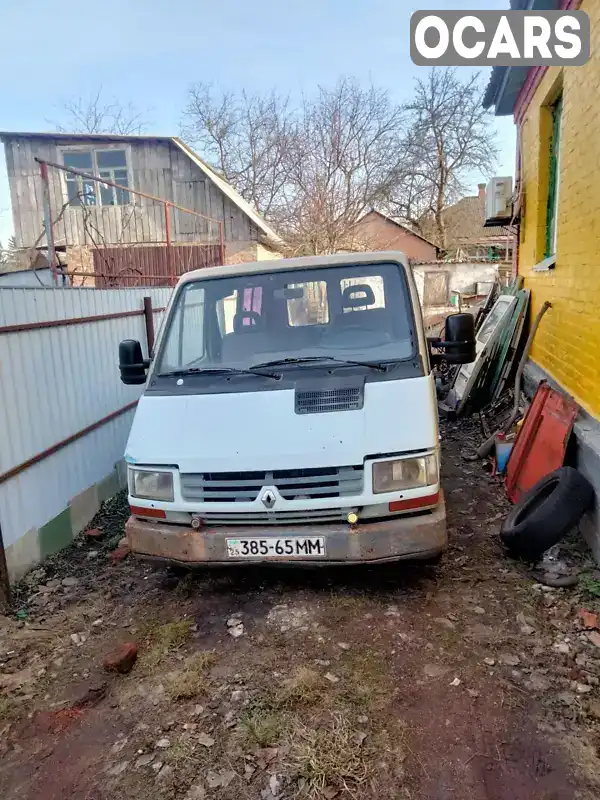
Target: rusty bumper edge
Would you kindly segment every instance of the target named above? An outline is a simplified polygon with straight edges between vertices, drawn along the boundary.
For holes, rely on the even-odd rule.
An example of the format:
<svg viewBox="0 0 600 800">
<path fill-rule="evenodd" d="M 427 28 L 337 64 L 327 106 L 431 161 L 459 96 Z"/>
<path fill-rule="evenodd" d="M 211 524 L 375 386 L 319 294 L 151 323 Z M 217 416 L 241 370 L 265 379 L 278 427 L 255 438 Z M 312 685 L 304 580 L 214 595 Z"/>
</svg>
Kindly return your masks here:
<svg viewBox="0 0 600 800">
<path fill-rule="evenodd" d="M 314 565 L 368 563 L 409 559 L 429 558 L 443 552 L 447 542 L 445 506 L 442 496 L 437 507 L 430 512 L 417 515 L 392 517 L 388 519 L 350 527 L 347 523 L 273 526 L 267 528 L 258 526 L 220 526 L 207 529 L 194 530 L 189 527 L 145 521 L 131 516 L 126 525 L 126 533 L 131 551 L 140 557 L 190 566 L 197 565 L 250 564 L 307 564 Z M 325 537 L 326 553 L 324 557 L 302 558 L 228 558 L 225 539 L 250 537 L 259 538 L 277 537 L 285 538 L 318 536 Z"/>
<path fill-rule="evenodd" d="M 179 560 L 171 557 L 162 557 L 141 553 L 133 553 L 134 557 L 142 561 L 152 563 L 170 565 L 191 569 L 205 567 L 233 567 L 265 566 L 282 568 L 293 567 L 332 567 L 382 564 L 408 560 L 415 561 L 424 561 L 438 557 L 443 553 L 444 548 L 436 548 L 429 551 L 419 551 L 414 553 L 369 559 L 354 559 L 334 560 L 329 558 L 311 559 L 313 560 L 296 558 L 282 559 L 271 558 L 267 559 L 255 558 L 233 559 L 217 561 L 213 560 L 200 562 Z"/>
</svg>

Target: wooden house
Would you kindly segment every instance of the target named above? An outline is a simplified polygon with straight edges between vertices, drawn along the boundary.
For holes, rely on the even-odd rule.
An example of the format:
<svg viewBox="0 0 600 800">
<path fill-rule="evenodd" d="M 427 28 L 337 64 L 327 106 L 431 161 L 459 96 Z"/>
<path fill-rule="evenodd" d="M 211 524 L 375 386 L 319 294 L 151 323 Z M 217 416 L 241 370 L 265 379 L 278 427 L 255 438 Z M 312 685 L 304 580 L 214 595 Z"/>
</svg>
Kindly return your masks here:
<svg viewBox="0 0 600 800">
<path fill-rule="evenodd" d="M 16 242 L 17 248 L 34 248 L 46 245 L 44 230 L 44 188 L 38 159 L 49 163 L 48 172 L 48 185 L 54 242 L 58 251 L 64 254 L 69 267 L 79 260 L 82 269 L 90 271 L 90 254 L 126 246 L 162 246 L 168 242 L 175 246 L 192 245 L 216 247 L 224 245 L 225 262 L 278 257 L 282 242 L 276 233 L 228 183 L 177 137 L 1 132 L 0 137 L 4 144 Z M 80 173 L 95 175 L 123 188 L 107 185 L 88 179 Z M 165 199 L 182 208 L 165 207 Z M 127 187 L 141 193 L 128 192 Z"/>
</svg>

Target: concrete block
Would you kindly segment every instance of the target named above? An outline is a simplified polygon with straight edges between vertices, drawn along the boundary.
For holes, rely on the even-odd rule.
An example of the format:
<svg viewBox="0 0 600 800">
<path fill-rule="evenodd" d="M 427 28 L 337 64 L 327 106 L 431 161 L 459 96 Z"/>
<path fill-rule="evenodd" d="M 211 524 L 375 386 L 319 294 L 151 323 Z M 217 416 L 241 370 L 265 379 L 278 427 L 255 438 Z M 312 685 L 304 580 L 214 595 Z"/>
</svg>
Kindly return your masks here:
<svg viewBox="0 0 600 800">
<path fill-rule="evenodd" d="M 97 486 L 93 485 L 71 499 L 70 503 L 72 530 L 74 536 L 81 532 L 95 515 L 99 509 L 100 503 Z"/>
<path fill-rule="evenodd" d="M 11 545 L 6 548 L 6 557 L 9 576 L 12 583 L 19 580 L 33 567 L 41 561 L 41 556 L 38 532 L 37 528 L 33 528 L 28 531 L 19 539 Z"/>
<path fill-rule="evenodd" d="M 113 470 L 110 474 L 100 481 L 97 485 L 98 498 L 101 503 L 112 497 L 119 492 L 120 488 L 117 470 Z"/>
<path fill-rule="evenodd" d="M 39 539 L 40 553 L 42 559 L 62 549 L 72 542 L 73 536 L 71 520 L 71 509 L 68 507 L 39 529 Z"/>
<path fill-rule="evenodd" d="M 120 489 L 123 489 L 127 487 L 127 465 L 124 459 L 122 459 L 115 464 L 115 468 L 117 472 L 118 480 Z"/>
<path fill-rule="evenodd" d="M 574 427 L 574 434 L 576 438 L 575 459 L 575 467 L 591 482 L 595 492 L 595 499 L 594 508 L 581 520 L 580 529 L 591 549 L 596 561 L 600 564 L 600 424 L 590 417 L 581 415 Z"/>
</svg>

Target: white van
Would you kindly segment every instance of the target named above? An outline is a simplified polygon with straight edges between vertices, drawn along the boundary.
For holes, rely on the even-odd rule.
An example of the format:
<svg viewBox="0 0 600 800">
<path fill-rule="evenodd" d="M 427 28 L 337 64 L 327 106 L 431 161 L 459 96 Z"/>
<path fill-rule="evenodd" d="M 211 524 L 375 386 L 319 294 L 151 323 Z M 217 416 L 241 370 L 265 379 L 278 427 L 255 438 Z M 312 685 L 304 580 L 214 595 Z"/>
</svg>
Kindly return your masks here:
<svg viewBox="0 0 600 800">
<path fill-rule="evenodd" d="M 347 563 L 435 557 L 446 547 L 446 515 L 439 475 L 440 456 L 436 396 L 430 363 L 441 356 L 456 364 L 474 359 L 473 317 L 461 313 L 448 318 L 445 341 L 426 339 L 413 277 L 404 253 L 384 252 L 312 257 L 207 268 L 184 274 L 173 292 L 152 360 L 144 360 L 139 342 L 127 340 L 120 345 L 120 366 L 123 383 L 148 383 L 137 407 L 126 450 L 131 517 L 125 527 L 130 548 L 136 555 L 187 565 L 248 562 Z"/>
</svg>

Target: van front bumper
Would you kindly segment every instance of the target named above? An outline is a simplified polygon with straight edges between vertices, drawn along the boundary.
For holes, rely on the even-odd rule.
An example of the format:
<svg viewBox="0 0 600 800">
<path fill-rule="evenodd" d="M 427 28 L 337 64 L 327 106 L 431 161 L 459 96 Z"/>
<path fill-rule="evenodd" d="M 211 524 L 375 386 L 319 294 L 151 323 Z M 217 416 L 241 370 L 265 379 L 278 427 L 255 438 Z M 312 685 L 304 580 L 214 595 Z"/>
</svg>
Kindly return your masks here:
<svg viewBox="0 0 600 800">
<path fill-rule="evenodd" d="M 346 523 L 304 525 L 260 526 L 221 526 L 205 527 L 198 530 L 177 525 L 151 522 L 130 516 L 125 528 L 129 547 L 135 556 L 188 566 L 272 563 L 324 565 L 333 564 L 370 563 L 411 559 L 431 558 L 441 553 L 447 544 L 446 517 L 444 498 L 441 492 L 439 503 L 433 510 L 419 514 L 407 515 L 351 526 Z M 228 556 L 226 542 L 227 538 L 273 538 L 314 537 L 325 537 L 326 556 L 298 557 L 253 556 L 238 558 Z"/>
</svg>

